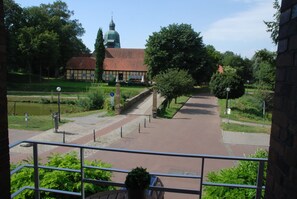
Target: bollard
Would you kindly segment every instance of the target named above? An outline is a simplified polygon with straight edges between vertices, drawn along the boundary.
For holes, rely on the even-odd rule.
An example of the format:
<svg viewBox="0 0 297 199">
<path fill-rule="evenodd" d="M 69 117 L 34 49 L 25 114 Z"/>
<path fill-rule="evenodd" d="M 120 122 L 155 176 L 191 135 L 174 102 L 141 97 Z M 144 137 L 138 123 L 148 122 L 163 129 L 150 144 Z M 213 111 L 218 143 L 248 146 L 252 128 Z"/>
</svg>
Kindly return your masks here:
<svg viewBox="0 0 297 199">
<path fill-rule="evenodd" d="M 146 118 L 144 118 L 144 128 L 146 128 Z"/>
<path fill-rule="evenodd" d="M 63 131 L 63 143 L 65 143 L 65 131 Z"/>
<path fill-rule="evenodd" d="M 96 142 L 96 137 L 95 128 L 93 131 L 93 141 Z"/>
<path fill-rule="evenodd" d="M 151 121 L 151 115 L 149 115 L 149 124 Z"/>
<path fill-rule="evenodd" d="M 139 125 L 138 131 L 140 134 L 140 122 Z"/>
<path fill-rule="evenodd" d="M 121 128 L 120 132 L 121 138 L 123 137 L 122 130 L 122 125 Z"/>
</svg>

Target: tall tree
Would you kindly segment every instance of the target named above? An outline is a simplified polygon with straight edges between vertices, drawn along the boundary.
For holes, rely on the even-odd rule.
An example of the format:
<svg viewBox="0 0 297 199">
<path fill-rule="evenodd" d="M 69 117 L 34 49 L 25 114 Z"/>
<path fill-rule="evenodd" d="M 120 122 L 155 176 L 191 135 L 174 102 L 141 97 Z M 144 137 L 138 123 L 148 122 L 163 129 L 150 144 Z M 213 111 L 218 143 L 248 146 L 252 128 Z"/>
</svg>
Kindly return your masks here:
<svg viewBox="0 0 297 199">
<path fill-rule="evenodd" d="M 272 21 L 264 21 L 267 27 L 267 32 L 270 32 L 271 34 L 271 38 L 274 44 L 277 44 L 278 42 L 278 38 L 279 24 L 281 11 L 280 10 L 281 8 L 278 0 L 274 0 L 273 5 L 273 7 L 276 11 L 273 16 L 274 20 Z"/>
<path fill-rule="evenodd" d="M 6 33 L 4 23 L 4 19 L 3 0 L 0 0 L 0 163 L 0 174 L 1 178 L 0 183 L 0 188 L 1 198 L 11 198 L 10 193 L 10 166 L 9 147 L 8 128 L 7 109 L 6 76 L 7 72 L 6 65 Z"/>
<path fill-rule="evenodd" d="M 256 52 L 252 59 L 253 63 L 253 71 L 254 77 L 259 86 L 264 87 L 271 89 L 274 89 L 275 82 L 276 66 L 276 53 L 274 52 L 268 51 L 267 49 L 263 49 Z"/>
<path fill-rule="evenodd" d="M 8 15 L 5 19 L 6 26 L 12 29 L 11 33 L 17 32 L 14 34 L 10 34 L 12 39 L 10 43 L 13 48 L 8 52 L 10 57 L 15 58 L 19 68 L 22 68 L 30 72 L 39 73 L 46 69 L 47 73 L 52 76 L 64 70 L 66 63 L 71 57 L 90 52 L 82 42 L 80 38 L 84 33 L 84 30 L 81 24 L 76 20 L 71 19 L 74 13 L 68 9 L 68 7 L 66 3 L 59 0 L 51 4 L 42 4 L 39 6 L 35 6 L 21 9 L 20 7 L 11 0 L 5 0 Z M 13 64 L 13 62 L 9 60 L 9 64 Z M 16 54 L 19 56 L 14 56 Z"/>
<path fill-rule="evenodd" d="M 17 4 L 12 0 L 4 0 L 4 19 L 5 27 L 7 31 L 7 62 L 8 70 L 17 70 L 20 62 L 19 57 L 20 57 L 20 53 L 18 49 L 17 35 L 18 36 L 19 35 L 19 31 L 22 26 L 23 26 L 25 21 L 23 15 L 23 9 Z"/>
<path fill-rule="evenodd" d="M 222 58 L 221 63 L 223 66 L 231 66 L 231 67 L 236 69 L 238 75 L 245 81 L 250 80 L 252 77 L 252 65 L 249 59 L 247 58 L 243 59 L 241 56 L 236 54 L 231 51 L 226 51 L 226 52 L 222 54 Z"/>
<path fill-rule="evenodd" d="M 96 82 L 100 82 L 102 81 L 103 71 L 103 64 L 105 57 L 105 49 L 104 44 L 103 33 L 101 28 L 99 28 L 97 35 L 96 41 L 95 44 L 96 63 L 95 74 L 95 78 Z"/>
<path fill-rule="evenodd" d="M 201 70 L 204 65 L 206 55 L 206 51 L 200 35 L 200 33 L 195 32 L 190 25 L 186 24 L 172 24 L 167 27 L 163 27 L 159 32 L 154 32 L 148 39 L 146 44 L 145 55 L 145 62 L 148 66 L 148 74 L 151 79 L 155 76 L 161 72 L 166 70 L 170 68 L 177 68 L 187 70 L 197 82 L 200 75 Z"/>
</svg>

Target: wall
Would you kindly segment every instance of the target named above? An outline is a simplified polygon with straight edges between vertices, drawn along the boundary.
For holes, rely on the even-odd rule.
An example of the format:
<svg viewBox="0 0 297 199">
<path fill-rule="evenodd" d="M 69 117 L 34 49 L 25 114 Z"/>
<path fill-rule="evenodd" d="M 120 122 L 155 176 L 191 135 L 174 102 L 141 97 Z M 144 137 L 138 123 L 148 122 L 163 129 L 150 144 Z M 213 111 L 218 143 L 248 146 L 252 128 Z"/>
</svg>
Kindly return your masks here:
<svg viewBox="0 0 297 199">
<path fill-rule="evenodd" d="M 268 168 L 266 190 L 266 198 L 271 199 L 282 199 L 297 198 L 297 0 L 282 0 L 281 13 L 278 50 L 276 84 L 274 102 L 274 107 L 271 136 L 270 141 L 269 159 Z"/>
<path fill-rule="evenodd" d="M 4 20 L 3 22 L 4 17 L 3 8 L 3 0 L 0 0 L 0 180 L 0 190 L 1 198 L 10 198 L 10 175 L 9 154 L 9 150 L 8 146 L 9 142 L 8 138 L 7 109 L 6 86 L 6 75 L 7 71 L 6 66 L 6 33 L 4 29 Z"/>
</svg>

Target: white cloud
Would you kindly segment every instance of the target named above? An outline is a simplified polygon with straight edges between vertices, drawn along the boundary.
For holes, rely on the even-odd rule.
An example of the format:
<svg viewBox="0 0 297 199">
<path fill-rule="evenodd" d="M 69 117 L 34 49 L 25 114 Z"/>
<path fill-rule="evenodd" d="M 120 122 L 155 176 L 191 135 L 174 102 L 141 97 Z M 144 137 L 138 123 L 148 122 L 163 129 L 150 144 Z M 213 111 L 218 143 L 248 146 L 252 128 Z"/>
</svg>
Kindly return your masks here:
<svg viewBox="0 0 297 199">
<path fill-rule="evenodd" d="M 275 11 L 272 6 L 272 0 L 232 0 L 234 1 L 238 1 L 251 4 L 250 9 L 239 13 L 234 14 L 232 17 L 224 18 L 215 22 L 211 24 L 207 30 L 203 32 L 203 38 L 206 44 L 213 44 L 216 48 L 216 43 L 220 44 L 224 43 L 226 48 L 220 50 L 232 50 L 232 48 L 239 49 L 239 45 L 242 50 L 238 54 L 245 54 L 250 53 L 247 51 L 251 51 L 251 47 L 254 43 L 253 49 L 262 48 L 270 48 L 271 46 L 270 34 L 266 32 L 266 26 L 262 21 L 271 21 L 273 15 Z M 267 47 L 263 42 L 268 42 Z M 263 43 L 263 47 L 260 47 L 261 43 Z M 248 49 L 244 49 L 246 44 Z"/>
</svg>

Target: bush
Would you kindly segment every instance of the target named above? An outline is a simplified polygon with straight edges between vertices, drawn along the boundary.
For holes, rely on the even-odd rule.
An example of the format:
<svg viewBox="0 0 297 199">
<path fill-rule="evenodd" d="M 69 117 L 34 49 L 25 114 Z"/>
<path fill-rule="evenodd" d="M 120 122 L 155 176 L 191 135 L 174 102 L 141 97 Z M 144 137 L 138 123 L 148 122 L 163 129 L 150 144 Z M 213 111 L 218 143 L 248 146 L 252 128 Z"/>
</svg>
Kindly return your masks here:
<svg viewBox="0 0 297 199">
<path fill-rule="evenodd" d="M 237 184 L 256 185 L 258 166 L 258 162 L 248 161 L 239 161 L 237 166 L 230 168 L 220 170 L 220 171 L 208 173 L 207 177 L 210 182 L 222 183 L 233 184 Z M 235 199 L 242 198 L 249 199 L 255 198 L 256 190 L 252 189 L 235 188 L 221 187 L 209 186 L 204 187 L 204 197 L 202 198 L 211 199 L 217 198 L 224 199 Z M 254 154 L 249 157 L 258 158 L 267 158 L 269 153 L 265 150 L 259 150 Z M 264 185 L 266 182 L 266 178 L 267 164 L 265 164 L 264 171 Z"/>
<path fill-rule="evenodd" d="M 228 94 L 229 99 L 233 99 L 241 97 L 245 92 L 244 83 L 243 79 L 242 79 L 235 73 L 225 73 L 227 72 L 222 73 L 216 72 L 211 78 L 210 83 L 210 87 L 211 91 L 214 95 L 220 99 L 222 99 L 226 98 L 227 93 L 226 88 L 228 87 L 230 88 L 230 92 Z"/>
<path fill-rule="evenodd" d="M 103 94 L 99 94 L 99 92 L 89 92 L 86 98 L 80 98 L 77 100 L 77 104 L 80 108 L 81 106 L 85 111 L 92 110 L 102 109 L 104 106 L 104 102 L 105 100 Z"/>
<path fill-rule="evenodd" d="M 44 188 L 53 189 L 76 192 L 80 192 L 81 188 L 80 183 L 81 177 L 79 173 L 62 171 L 55 171 L 44 169 L 39 169 L 40 181 L 40 186 Z M 57 154 L 52 155 L 47 159 L 49 160 L 45 165 L 47 166 L 63 168 L 80 169 L 80 161 L 77 157 L 77 153 L 72 152 L 65 155 L 61 155 Z M 25 186 L 34 186 L 34 174 L 32 168 L 24 168 L 18 172 L 11 177 L 11 192 L 13 193 Z M 92 169 L 85 169 L 85 177 L 93 179 L 109 181 L 111 180 L 112 173 L 107 171 L 98 170 Z M 90 184 L 85 183 L 85 190 L 86 196 L 88 196 L 102 191 L 113 190 L 113 187 L 106 187 Z M 59 199 L 69 199 L 74 197 L 72 196 L 68 196 L 55 193 L 44 192 L 40 192 L 41 198 L 50 199 L 48 198 Z M 85 160 L 85 164 L 88 165 L 100 167 L 110 168 L 112 165 L 99 161 L 95 160 L 90 162 Z M 34 198 L 34 190 L 25 190 L 19 195 L 15 198 L 23 198 L 27 199 Z M 28 160 L 24 163 L 28 163 L 32 164 L 33 160 Z M 10 167 L 15 168 L 16 166 L 15 164 Z"/>
</svg>

